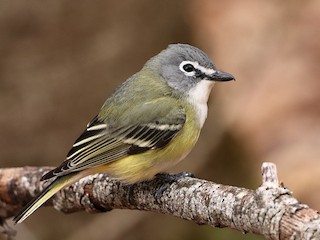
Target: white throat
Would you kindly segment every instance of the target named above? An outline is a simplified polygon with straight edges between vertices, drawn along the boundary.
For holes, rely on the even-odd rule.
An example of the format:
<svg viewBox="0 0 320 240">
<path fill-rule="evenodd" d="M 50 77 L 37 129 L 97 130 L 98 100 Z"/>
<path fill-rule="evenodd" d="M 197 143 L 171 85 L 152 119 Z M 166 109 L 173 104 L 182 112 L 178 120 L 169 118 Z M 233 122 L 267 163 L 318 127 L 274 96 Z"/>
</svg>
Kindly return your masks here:
<svg viewBox="0 0 320 240">
<path fill-rule="evenodd" d="M 198 120 L 199 120 L 200 126 L 202 128 L 207 117 L 208 108 L 207 105 L 208 99 L 213 86 L 214 86 L 214 82 L 213 81 L 205 80 L 201 80 L 196 86 L 189 90 L 188 97 L 189 102 L 191 102 L 194 106 L 196 108 Z"/>
</svg>

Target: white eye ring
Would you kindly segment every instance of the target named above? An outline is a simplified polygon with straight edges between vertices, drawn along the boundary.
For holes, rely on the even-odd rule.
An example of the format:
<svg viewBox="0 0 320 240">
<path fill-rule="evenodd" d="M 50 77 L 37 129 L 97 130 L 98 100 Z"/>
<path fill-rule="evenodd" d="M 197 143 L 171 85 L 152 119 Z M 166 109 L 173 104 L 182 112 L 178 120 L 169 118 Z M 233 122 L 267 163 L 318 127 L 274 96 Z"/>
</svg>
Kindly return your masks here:
<svg viewBox="0 0 320 240">
<path fill-rule="evenodd" d="M 195 69 L 196 71 L 196 66 L 200 64 L 196 63 L 198 62 L 184 61 L 180 63 L 179 68 L 186 76 L 195 76 L 196 72 Z M 192 65 L 192 66 L 194 70 L 190 71 L 186 71 L 185 68 L 186 65 Z"/>
</svg>

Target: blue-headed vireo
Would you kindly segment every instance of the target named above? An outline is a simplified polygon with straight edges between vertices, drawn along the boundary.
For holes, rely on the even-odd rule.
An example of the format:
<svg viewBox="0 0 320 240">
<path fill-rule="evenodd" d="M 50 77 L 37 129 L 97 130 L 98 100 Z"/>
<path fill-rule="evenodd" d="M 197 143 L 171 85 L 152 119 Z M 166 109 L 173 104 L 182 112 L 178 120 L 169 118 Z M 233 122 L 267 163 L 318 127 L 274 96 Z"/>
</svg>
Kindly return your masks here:
<svg viewBox="0 0 320 240">
<path fill-rule="evenodd" d="M 118 179 L 127 183 L 134 183 L 152 178 L 156 174 L 165 170 L 182 160 L 191 150 L 197 141 L 202 127 L 207 116 L 207 101 L 215 81 L 227 81 L 235 79 L 232 75 L 218 70 L 206 54 L 197 48 L 186 44 L 172 44 L 147 62 L 142 69 L 127 80 L 107 99 L 97 116 L 88 124 L 84 132 L 74 143 L 65 160 L 60 166 L 45 174 L 41 180 L 53 180 L 50 184 L 23 209 L 14 219 L 17 224 L 24 220 L 59 190 L 70 185 L 85 176 L 100 172 L 106 172 Z"/>
</svg>

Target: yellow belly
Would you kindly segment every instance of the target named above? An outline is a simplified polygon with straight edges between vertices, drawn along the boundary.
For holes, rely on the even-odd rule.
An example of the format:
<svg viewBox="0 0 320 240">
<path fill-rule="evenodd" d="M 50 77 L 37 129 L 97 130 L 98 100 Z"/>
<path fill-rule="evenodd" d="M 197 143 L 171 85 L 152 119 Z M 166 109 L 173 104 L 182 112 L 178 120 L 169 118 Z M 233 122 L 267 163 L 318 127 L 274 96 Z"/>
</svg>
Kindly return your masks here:
<svg viewBox="0 0 320 240">
<path fill-rule="evenodd" d="M 162 172 L 175 165 L 185 157 L 192 150 L 198 139 L 200 132 L 200 125 L 199 121 L 194 113 L 194 109 L 190 107 L 190 108 L 186 110 L 186 122 L 184 126 L 172 141 L 165 147 L 161 149 L 152 150 L 139 154 L 133 155 L 120 159 L 109 164 L 107 166 L 101 167 L 101 170 L 108 172 L 111 175 L 127 183 L 133 183 L 145 180 L 150 179 L 157 173 Z"/>
</svg>

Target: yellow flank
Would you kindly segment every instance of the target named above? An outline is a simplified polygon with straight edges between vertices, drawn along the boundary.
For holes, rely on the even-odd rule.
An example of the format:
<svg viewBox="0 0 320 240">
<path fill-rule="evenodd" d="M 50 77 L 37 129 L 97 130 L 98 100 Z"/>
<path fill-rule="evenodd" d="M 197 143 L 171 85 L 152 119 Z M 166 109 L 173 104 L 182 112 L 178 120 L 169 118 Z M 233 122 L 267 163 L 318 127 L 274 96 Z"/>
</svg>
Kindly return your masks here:
<svg viewBox="0 0 320 240">
<path fill-rule="evenodd" d="M 188 154 L 197 142 L 200 132 L 200 124 L 194 108 L 191 104 L 184 104 L 186 112 L 186 122 L 180 132 L 172 140 L 168 145 L 161 149 L 151 150 L 144 152 L 144 153 L 128 156 L 122 159 L 117 160 L 105 166 L 97 167 L 101 171 L 105 171 L 114 177 L 122 181 L 129 183 L 134 183 L 152 178 L 156 174 L 163 171 L 176 164 Z"/>
</svg>

